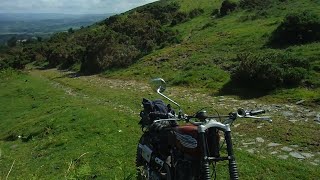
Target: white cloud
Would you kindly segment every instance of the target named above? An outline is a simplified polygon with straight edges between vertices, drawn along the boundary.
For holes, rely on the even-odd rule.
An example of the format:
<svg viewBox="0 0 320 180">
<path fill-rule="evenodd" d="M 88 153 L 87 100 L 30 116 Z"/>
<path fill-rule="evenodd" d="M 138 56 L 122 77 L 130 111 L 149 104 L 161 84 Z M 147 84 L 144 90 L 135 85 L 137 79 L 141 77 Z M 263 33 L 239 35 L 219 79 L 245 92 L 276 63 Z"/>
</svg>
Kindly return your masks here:
<svg viewBox="0 0 320 180">
<path fill-rule="evenodd" d="M 106 13 L 121 12 L 126 11 L 135 7 L 152 2 L 157 0 L 1 0 L 0 12 L 32 12 L 36 13 L 40 12 L 55 13 Z"/>
</svg>

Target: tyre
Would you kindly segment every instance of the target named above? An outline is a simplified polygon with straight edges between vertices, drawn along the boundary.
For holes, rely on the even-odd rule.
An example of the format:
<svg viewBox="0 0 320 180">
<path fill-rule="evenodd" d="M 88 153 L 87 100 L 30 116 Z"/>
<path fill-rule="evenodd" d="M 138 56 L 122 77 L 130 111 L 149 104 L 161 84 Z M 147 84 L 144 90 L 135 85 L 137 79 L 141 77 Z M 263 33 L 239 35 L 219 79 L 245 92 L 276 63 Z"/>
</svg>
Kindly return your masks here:
<svg viewBox="0 0 320 180">
<path fill-rule="evenodd" d="M 137 147 L 136 160 L 137 180 L 169 180 L 173 179 L 171 177 L 170 166 L 166 163 L 165 162 L 162 168 L 155 168 L 150 165 L 142 156 L 142 151 L 139 147 L 139 145 Z M 139 141 L 139 144 L 147 145 L 150 145 L 150 139 L 147 134 L 143 134 Z"/>
</svg>

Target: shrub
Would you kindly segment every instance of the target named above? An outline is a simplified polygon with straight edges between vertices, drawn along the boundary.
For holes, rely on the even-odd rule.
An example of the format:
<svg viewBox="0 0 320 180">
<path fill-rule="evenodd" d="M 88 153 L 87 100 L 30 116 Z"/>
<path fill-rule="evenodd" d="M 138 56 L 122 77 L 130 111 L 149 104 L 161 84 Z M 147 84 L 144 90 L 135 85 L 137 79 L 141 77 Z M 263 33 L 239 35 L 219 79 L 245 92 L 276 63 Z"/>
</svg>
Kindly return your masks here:
<svg viewBox="0 0 320 180">
<path fill-rule="evenodd" d="M 318 61 L 318 64 L 313 65 L 313 68 L 312 69 L 317 72 L 320 72 L 320 61 Z"/>
<path fill-rule="evenodd" d="M 202 30 L 207 29 L 207 28 L 216 26 L 217 23 L 215 22 L 208 22 L 210 23 L 206 23 L 201 29 Z"/>
<path fill-rule="evenodd" d="M 18 39 L 14 36 L 12 37 L 7 41 L 7 45 L 10 47 L 12 47 L 16 46 L 16 43 Z"/>
<path fill-rule="evenodd" d="M 320 16 L 314 13 L 306 11 L 303 12 L 288 14 L 283 21 L 272 34 L 269 41 L 269 44 L 273 46 L 294 45 L 299 44 L 303 44 L 312 42 L 316 41 L 320 41 Z"/>
<path fill-rule="evenodd" d="M 4 59 L 0 62 L 0 69 L 12 68 L 17 69 L 24 69 L 25 65 L 30 62 L 28 61 L 21 56 L 20 55 L 16 55 L 14 56 L 9 56 Z"/>
<path fill-rule="evenodd" d="M 236 9 L 237 5 L 236 3 L 228 0 L 224 0 L 222 3 L 220 10 L 220 16 L 224 16 L 228 14 Z"/>
<path fill-rule="evenodd" d="M 279 67 L 278 67 L 273 63 L 272 63 L 270 58 L 266 57 L 255 56 L 244 54 L 240 54 L 237 58 L 240 62 L 239 66 L 235 69 L 231 76 L 232 81 L 233 81 L 244 87 L 252 87 L 258 89 L 268 90 L 273 89 L 280 85 L 282 82 L 281 75 L 281 71 Z"/>
<path fill-rule="evenodd" d="M 271 0 L 240 0 L 239 5 L 240 8 L 252 10 L 255 9 L 263 9 L 267 8 L 271 3 Z"/>
<path fill-rule="evenodd" d="M 105 20 L 105 23 L 107 26 L 112 24 L 116 22 L 116 20 L 117 22 L 120 17 L 119 15 L 114 15 L 112 16 L 111 16 Z"/>
<path fill-rule="evenodd" d="M 178 3 L 155 3 L 154 5 L 141 7 L 133 10 L 125 14 L 112 16 L 106 20 L 91 26 L 91 27 L 76 31 L 70 28 L 68 32 L 62 32 L 52 35 L 50 39 L 37 44 L 33 43 L 27 44 L 23 46 L 24 51 L 19 54 L 16 53 L 10 54 L 4 58 L 0 57 L 0 68 L 10 66 L 21 68 L 24 66 L 25 62 L 38 61 L 39 64 L 43 64 L 43 61 L 47 61 L 47 67 L 52 67 L 69 68 L 77 64 L 81 64 L 81 71 L 88 73 L 96 73 L 111 68 L 119 68 L 128 66 L 134 63 L 138 58 L 166 45 L 179 42 L 177 35 L 177 31 L 174 31 L 165 24 L 170 24 L 173 18 L 179 23 L 188 20 L 189 16 L 194 17 L 204 12 L 202 9 L 194 9 L 189 13 L 177 12 L 180 7 Z M 22 49 L 20 46 L 13 49 Z M 0 55 L 2 54 L 3 49 L 1 50 Z M 8 54 L 5 50 L 4 54 Z"/>
<path fill-rule="evenodd" d="M 242 22 L 243 22 L 247 21 L 252 20 L 250 21 L 260 19 L 268 17 L 268 12 L 264 10 L 260 10 L 258 11 L 254 14 L 248 15 L 244 15 L 239 17 L 239 21 Z"/>
<path fill-rule="evenodd" d="M 219 9 L 213 9 L 212 13 L 211 11 L 211 16 L 218 16 L 220 12 Z"/>
<path fill-rule="evenodd" d="M 179 10 L 180 6 L 179 4 L 175 2 L 171 3 L 163 3 L 155 4 L 151 6 L 147 6 L 139 7 L 137 10 L 137 12 L 142 13 L 152 14 L 153 18 L 160 21 L 162 25 L 163 24 L 171 23 L 173 15 Z"/>
<path fill-rule="evenodd" d="M 173 26 L 183 22 L 187 22 L 185 21 L 189 20 L 188 14 L 184 12 L 178 12 L 173 18 L 172 23 L 171 21 L 171 26 Z"/>
<path fill-rule="evenodd" d="M 80 70 L 85 73 L 94 73 L 111 68 L 121 68 L 126 67 L 130 65 L 138 58 L 141 53 L 139 50 L 138 50 L 133 46 L 128 46 L 123 44 L 119 44 L 111 43 L 114 45 L 110 46 L 102 46 L 98 53 L 95 51 L 88 53 L 88 55 L 83 59 Z"/>
<path fill-rule="evenodd" d="M 60 32 L 56 33 L 52 36 L 51 37 L 49 40 L 49 42 L 53 43 L 58 42 L 66 42 L 69 36 L 70 35 L 66 32 Z"/>
<path fill-rule="evenodd" d="M 200 15 L 204 13 L 204 10 L 200 8 L 198 8 L 191 10 L 189 13 L 189 17 L 192 18 L 193 18 Z"/>
<path fill-rule="evenodd" d="M 75 32 L 73 28 L 69 28 L 68 31 L 69 34 L 71 34 Z"/>
<path fill-rule="evenodd" d="M 310 64 L 307 59 L 300 59 L 284 54 L 275 54 L 257 55 L 245 54 L 241 54 L 237 56 L 237 61 L 241 61 L 239 65 L 232 73 L 231 78 L 232 81 L 241 86 L 263 90 L 270 90 L 274 89 L 278 87 L 289 87 L 296 86 L 300 85 L 303 80 L 307 77 L 308 71 L 310 68 Z"/>
<path fill-rule="evenodd" d="M 279 56 L 279 58 L 277 62 L 279 65 L 283 70 L 283 86 L 287 86 L 291 87 L 292 86 L 296 86 L 300 85 L 302 81 L 306 78 L 308 73 L 311 68 L 311 64 L 310 63 L 307 59 L 303 58 L 298 58 L 286 55 L 281 55 L 283 56 Z"/>
<path fill-rule="evenodd" d="M 283 76 L 283 80 L 284 85 L 289 86 L 296 86 L 300 84 L 302 80 L 306 77 L 307 72 L 306 69 L 299 67 L 294 67 L 286 70 Z"/>
<path fill-rule="evenodd" d="M 300 67 L 309 70 L 311 69 L 311 65 L 309 61 L 307 59 L 303 58 L 298 58 L 291 56 L 287 54 L 281 54 L 277 55 L 273 55 L 275 62 L 281 65 L 281 67 L 287 69 L 293 67 Z"/>
</svg>

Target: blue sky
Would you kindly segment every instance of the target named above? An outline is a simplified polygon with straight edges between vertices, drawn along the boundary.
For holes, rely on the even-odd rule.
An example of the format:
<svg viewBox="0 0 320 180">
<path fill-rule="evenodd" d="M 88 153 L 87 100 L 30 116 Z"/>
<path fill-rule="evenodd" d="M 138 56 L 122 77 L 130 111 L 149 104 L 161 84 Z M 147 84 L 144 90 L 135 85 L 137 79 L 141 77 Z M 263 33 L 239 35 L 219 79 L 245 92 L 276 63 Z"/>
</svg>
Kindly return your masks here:
<svg viewBox="0 0 320 180">
<path fill-rule="evenodd" d="M 54 13 L 77 14 L 81 14 L 88 13 L 93 14 L 116 13 L 123 12 L 138 6 L 152 2 L 157 0 L 0 0 L 0 13 Z"/>
</svg>

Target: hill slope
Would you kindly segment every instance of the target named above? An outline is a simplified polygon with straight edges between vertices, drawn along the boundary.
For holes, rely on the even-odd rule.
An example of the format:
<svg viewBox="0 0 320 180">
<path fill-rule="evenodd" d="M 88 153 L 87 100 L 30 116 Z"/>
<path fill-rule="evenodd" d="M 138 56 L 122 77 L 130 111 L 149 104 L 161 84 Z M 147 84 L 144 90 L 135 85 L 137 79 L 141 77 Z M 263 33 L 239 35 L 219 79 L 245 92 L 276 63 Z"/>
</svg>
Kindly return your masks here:
<svg viewBox="0 0 320 180">
<path fill-rule="evenodd" d="M 239 7 L 220 16 L 215 9 L 220 9 L 222 1 L 192 0 L 158 1 L 157 2 L 129 11 L 75 32 L 59 33 L 46 42 L 22 45 L 7 49 L 0 50 L 0 67 L 10 66 L 21 69 L 28 63 L 45 68 L 54 67 L 79 70 L 79 73 L 50 69 L 44 70 L 28 69 L 21 73 L 9 69 L 0 71 L 0 155 L 0 179 L 7 177 L 14 179 L 135 179 L 135 150 L 141 131 L 138 124 L 141 100 L 144 96 L 151 99 L 160 98 L 150 91 L 145 81 L 152 77 L 159 76 L 164 77 L 169 83 L 181 86 L 169 88 L 166 94 L 178 101 L 187 114 L 192 114 L 205 106 L 209 112 L 214 108 L 221 113 L 227 113 L 239 107 L 248 108 L 262 107 L 274 118 L 272 124 L 247 120 L 239 120 L 232 126 L 236 155 L 241 179 L 320 179 L 319 168 L 319 124 L 314 120 L 320 111 L 319 106 L 311 106 L 320 102 L 318 81 L 319 77 L 319 42 L 311 42 L 279 48 L 268 45 L 269 39 L 288 13 L 307 10 L 317 14 L 318 1 L 305 0 L 267 1 L 252 0 L 252 2 L 268 2 L 272 4 L 253 4 L 253 7 Z M 269 78 L 273 69 L 289 74 L 286 69 L 296 70 L 306 74 L 298 85 L 290 88 L 279 85 L 276 90 L 265 90 L 262 95 L 270 94 L 259 99 L 243 100 L 228 96 L 211 96 L 230 93 L 241 95 L 261 95 L 259 90 L 232 84 L 232 74 L 240 67 L 255 67 L 250 65 L 256 65 L 259 73 Z M 217 169 L 219 179 L 227 179 L 227 164 L 218 164 Z M 294 104 L 301 99 L 308 100 L 300 103 L 313 103 L 308 106 Z M 81 74 L 99 72 L 103 74 L 82 77 Z M 253 79 L 249 79 L 252 85 L 256 84 Z M 294 103 L 279 103 L 284 100 Z"/>
<path fill-rule="evenodd" d="M 303 27 L 307 25 L 308 18 L 314 18 L 314 24 L 320 24 L 316 17 L 320 16 L 318 9 L 319 1 L 307 0 L 300 1 L 288 0 L 284 1 L 274 0 L 263 1 L 259 0 L 243 0 L 235 2 L 236 8 L 231 8 L 226 5 L 222 8 L 223 1 L 218 0 L 214 1 L 204 0 L 195 1 L 187 0 L 164 0 L 137 8 L 122 14 L 114 16 L 89 27 L 74 32 L 64 33 L 58 33 L 47 42 L 33 44 L 18 48 L 14 48 L 2 56 L 2 68 L 8 66 L 22 67 L 25 63 L 34 61 L 39 65 L 44 64 L 48 67 L 58 67 L 62 69 L 74 69 L 79 70 L 83 73 L 91 73 L 104 72 L 109 77 L 143 79 L 158 76 L 163 77 L 175 85 L 206 87 L 216 94 L 235 94 L 245 97 L 249 95 L 259 96 L 269 94 L 289 94 L 283 99 L 306 99 L 313 103 L 318 103 L 320 100 L 314 97 L 319 95 L 320 76 L 319 69 L 320 65 L 319 56 L 320 48 L 318 40 L 275 47 L 270 45 L 270 40 L 274 36 L 275 30 L 282 25 L 286 16 L 293 12 L 299 13 L 295 17 L 302 19 L 302 24 L 297 24 Z M 272 91 L 273 89 L 301 87 L 292 91 Z M 305 15 L 300 12 L 307 12 L 312 15 Z M 248 88 L 253 92 L 247 94 Z M 302 93 L 304 96 L 296 97 Z"/>
<path fill-rule="evenodd" d="M 179 1 L 181 4 L 181 10 L 188 12 L 193 8 L 199 7 L 205 10 L 203 14 L 186 22 L 174 26 L 173 29 L 178 30 L 181 39 L 181 43 L 158 50 L 153 52 L 149 55 L 142 58 L 130 68 L 113 71 L 107 71 L 105 75 L 116 77 L 138 77 L 142 78 L 160 76 L 178 85 L 198 86 L 210 88 L 216 93 L 223 89 L 228 89 L 230 79 L 230 75 L 247 56 L 255 58 L 261 58 L 270 57 L 280 61 L 281 57 L 272 57 L 275 54 L 285 54 L 300 59 L 304 59 L 313 66 L 309 70 L 310 74 L 304 80 L 315 85 L 312 87 L 319 87 L 319 57 L 320 44 L 317 42 L 301 45 L 294 45 L 283 48 L 275 48 L 267 46 L 269 39 L 273 32 L 290 12 L 310 11 L 319 14 L 317 10 L 319 3 L 314 1 L 268 1 L 273 2 L 271 6 L 262 10 L 258 8 L 250 10 L 240 8 L 229 14 L 223 17 L 212 17 L 211 13 L 216 9 L 220 9 L 221 1 L 215 1 L 215 3 L 210 3 L 213 1 L 196 1 L 199 3 L 192 3 L 192 1 Z M 270 72 L 266 69 L 262 69 L 261 73 L 269 74 Z M 235 86 L 230 86 L 233 88 L 242 88 Z M 229 92 L 222 91 L 222 95 Z M 253 81 L 251 85 L 257 82 Z M 273 83 L 269 83 L 271 87 Z M 231 92 L 240 95 L 236 92 Z M 301 89 L 299 91 L 305 91 Z"/>
</svg>

